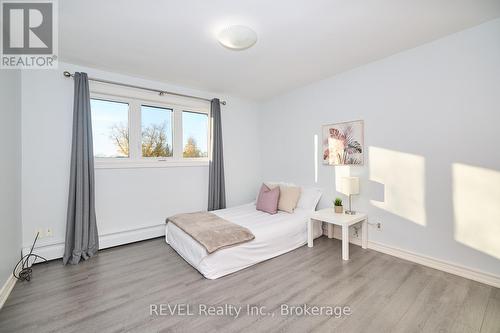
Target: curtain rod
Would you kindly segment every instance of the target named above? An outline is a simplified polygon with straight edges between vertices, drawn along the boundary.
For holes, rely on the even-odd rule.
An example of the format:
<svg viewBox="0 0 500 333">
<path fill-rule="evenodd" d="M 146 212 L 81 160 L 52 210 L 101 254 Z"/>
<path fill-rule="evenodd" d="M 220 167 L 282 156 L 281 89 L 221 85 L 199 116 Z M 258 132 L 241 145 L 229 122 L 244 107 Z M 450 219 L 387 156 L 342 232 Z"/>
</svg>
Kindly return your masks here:
<svg viewBox="0 0 500 333">
<path fill-rule="evenodd" d="M 132 88 L 144 90 L 158 93 L 161 97 L 167 94 L 177 96 L 191 98 L 211 102 L 211 99 L 195 96 L 184 94 L 167 91 L 149 88 L 117 82 L 99 79 L 89 77 L 88 80 L 102 83 L 122 86 Z M 68 78 L 70 77 L 74 77 L 74 75 L 68 71 L 63 71 L 63 75 Z M 226 101 L 221 100 L 219 104 L 226 105 Z"/>
</svg>

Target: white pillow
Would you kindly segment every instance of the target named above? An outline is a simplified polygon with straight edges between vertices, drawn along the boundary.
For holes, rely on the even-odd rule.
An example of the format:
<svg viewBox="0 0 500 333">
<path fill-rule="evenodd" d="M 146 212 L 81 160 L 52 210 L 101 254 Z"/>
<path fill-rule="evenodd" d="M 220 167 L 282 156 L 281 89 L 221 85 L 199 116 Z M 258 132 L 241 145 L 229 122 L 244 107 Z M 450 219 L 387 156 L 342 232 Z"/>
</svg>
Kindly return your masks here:
<svg viewBox="0 0 500 333">
<path fill-rule="evenodd" d="M 297 204 L 297 208 L 299 208 L 309 210 L 315 210 L 318 203 L 322 195 L 322 193 L 321 189 L 309 187 L 310 188 L 302 187 L 301 190 L 301 195 Z"/>
</svg>

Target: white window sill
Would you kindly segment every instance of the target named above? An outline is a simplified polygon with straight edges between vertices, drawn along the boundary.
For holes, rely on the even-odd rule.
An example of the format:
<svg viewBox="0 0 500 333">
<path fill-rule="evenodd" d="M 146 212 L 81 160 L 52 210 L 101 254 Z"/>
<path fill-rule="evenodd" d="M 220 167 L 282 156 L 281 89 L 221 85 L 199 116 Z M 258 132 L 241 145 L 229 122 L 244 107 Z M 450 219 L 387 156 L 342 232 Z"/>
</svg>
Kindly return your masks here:
<svg viewBox="0 0 500 333">
<path fill-rule="evenodd" d="M 182 167 L 205 167 L 209 165 L 208 159 L 204 158 L 202 159 L 193 159 L 171 160 L 128 160 L 124 159 L 114 160 L 108 160 L 96 159 L 94 165 L 94 169 L 118 169 L 141 168 L 159 168 Z"/>
</svg>

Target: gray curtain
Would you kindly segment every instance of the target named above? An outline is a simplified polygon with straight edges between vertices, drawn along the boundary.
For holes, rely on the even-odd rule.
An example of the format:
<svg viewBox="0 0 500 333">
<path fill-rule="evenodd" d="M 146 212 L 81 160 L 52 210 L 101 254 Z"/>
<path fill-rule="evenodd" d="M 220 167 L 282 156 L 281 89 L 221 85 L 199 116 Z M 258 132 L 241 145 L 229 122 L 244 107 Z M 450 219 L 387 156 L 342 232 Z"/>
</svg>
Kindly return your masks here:
<svg viewBox="0 0 500 333">
<path fill-rule="evenodd" d="M 212 143 L 211 148 L 211 158 L 209 164 L 209 184 L 208 211 L 226 208 L 225 186 L 224 171 L 223 150 L 222 133 L 221 116 L 220 103 L 219 99 L 213 99 L 211 102 Z"/>
<path fill-rule="evenodd" d="M 74 99 L 73 124 L 70 181 L 66 231 L 65 248 L 63 263 L 78 264 L 82 258 L 86 260 L 98 252 L 98 235 L 96 222 L 95 205 L 94 163 L 93 156 L 93 146 L 90 101 L 88 78 L 86 73 L 74 73 Z"/>
</svg>

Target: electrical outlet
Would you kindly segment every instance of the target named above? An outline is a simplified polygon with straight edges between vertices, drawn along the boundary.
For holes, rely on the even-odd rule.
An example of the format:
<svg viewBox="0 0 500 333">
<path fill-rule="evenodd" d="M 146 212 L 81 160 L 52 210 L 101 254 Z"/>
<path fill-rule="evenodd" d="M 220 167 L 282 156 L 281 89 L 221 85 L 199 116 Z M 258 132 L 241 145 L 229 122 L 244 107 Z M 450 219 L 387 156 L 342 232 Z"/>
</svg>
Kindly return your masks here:
<svg viewBox="0 0 500 333">
<path fill-rule="evenodd" d="M 42 228 L 37 228 L 39 229 L 35 230 L 35 237 L 38 232 L 38 237 L 39 239 L 44 238 L 45 234 L 44 229 Z"/>
<path fill-rule="evenodd" d="M 354 226 L 353 228 L 354 232 L 353 230 L 353 235 L 351 235 L 355 238 L 359 238 L 359 228 L 358 226 Z"/>
<path fill-rule="evenodd" d="M 51 237 L 53 236 L 53 232 L 51 228 L 49 226 L 46 230 L 46 235 L 47 237 Z"/>
<path fill-rule="evenodd" d="M 374 228 L 378 231 L 382 231 L 382 223 L 380 222 L 374 223 L 376 222 L 369 222 L 368 224 L 369 226 Z"/>
</svg>

